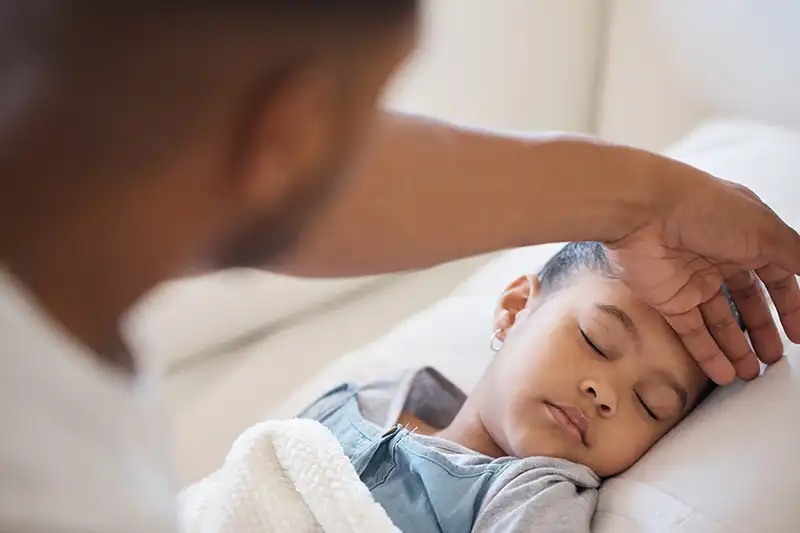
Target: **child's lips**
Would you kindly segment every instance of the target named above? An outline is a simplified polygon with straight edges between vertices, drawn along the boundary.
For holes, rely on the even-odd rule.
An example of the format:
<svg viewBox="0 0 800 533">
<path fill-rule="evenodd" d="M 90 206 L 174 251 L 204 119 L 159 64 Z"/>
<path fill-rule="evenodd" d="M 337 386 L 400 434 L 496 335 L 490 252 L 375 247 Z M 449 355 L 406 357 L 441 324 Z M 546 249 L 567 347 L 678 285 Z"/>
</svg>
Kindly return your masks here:
<svg viewBox="0 0 800 533">
<path fill-rule="evenodd" d="M 555 404 L 545 403 L 548 411 L 555 422 L 571 437 L 581 444 L 586 445 L 586 434 L 588 430 L 589 422 L 586 416 L 578 409 L 574 407 L 562 404 L 557 405 Z"/>
</svg>

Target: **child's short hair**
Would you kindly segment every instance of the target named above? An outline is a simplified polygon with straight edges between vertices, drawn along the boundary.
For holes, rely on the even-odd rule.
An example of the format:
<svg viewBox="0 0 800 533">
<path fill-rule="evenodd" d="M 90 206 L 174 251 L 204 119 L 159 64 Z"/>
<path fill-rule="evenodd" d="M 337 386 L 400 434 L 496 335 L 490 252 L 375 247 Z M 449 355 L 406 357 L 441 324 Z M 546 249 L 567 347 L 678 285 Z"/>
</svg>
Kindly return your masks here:
<svg viewBox="0 0 800 533">
<path fill-rule="evenodd" d="M 570 277 L 582 269 L 586 269 L 594 273 L 610 277 L 614 277 L 613 269 L 606 255 L 602 244 L 594 241 L 581 241 L 569 243 L 551 257 L 538 274 L 543 292 L 559 290 Z M 745 329 L 742 320 L 727 288 L 723 284 L 722 289 L 727 299 L 735 318 L 744 332 Z"/>
</svg>

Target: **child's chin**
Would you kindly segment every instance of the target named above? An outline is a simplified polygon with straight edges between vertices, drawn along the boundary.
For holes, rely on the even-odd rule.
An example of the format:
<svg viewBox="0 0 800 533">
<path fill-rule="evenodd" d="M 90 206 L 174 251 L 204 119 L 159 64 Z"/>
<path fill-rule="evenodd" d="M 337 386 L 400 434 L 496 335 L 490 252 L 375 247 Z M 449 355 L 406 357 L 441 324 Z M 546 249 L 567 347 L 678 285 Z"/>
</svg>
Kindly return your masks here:
<svg viewBox="0 0 800 533">
<path fill-rule="evenodd" d="M 549 457 L 568 460 L 573 462 L 580 463 L 585 459 L 584 454 L 578 453 L 582 450 L 576 450 L 576 445 L 570 438 L 565 436 L 560 428 L 531 428 L 518 438 L 514 439 L 517 446 L 512 446 L 515 450 L 515 457 Z"/>
</svg>

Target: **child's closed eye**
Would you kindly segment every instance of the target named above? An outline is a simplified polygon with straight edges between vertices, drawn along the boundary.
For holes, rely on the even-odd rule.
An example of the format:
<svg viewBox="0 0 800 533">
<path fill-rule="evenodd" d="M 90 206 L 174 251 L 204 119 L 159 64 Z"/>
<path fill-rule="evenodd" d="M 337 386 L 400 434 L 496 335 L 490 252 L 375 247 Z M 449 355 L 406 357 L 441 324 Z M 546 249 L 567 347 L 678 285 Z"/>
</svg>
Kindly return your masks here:
<svg viewBox="0 0 800 533">
<path fill-rule="evenodd" d="M 658 416 L 654 412 L 647 404 L 638 392 L 634 392 L 635 395 L 638 402 L 643 409 L 650 418 L 656 421 L 660 420 Z"/>
<path fill-rule="evenodd" d="M 604 352 L 591 340 L 583 329 L 579 328 L 581 335 L 588 346 L 601 357 L 605 359 L 608 359 Z"/>
<path fill-rule="evenodd" d="M 659 417 L 638 392 L 634 391 L 634 393 L 637 402 L 646 415 L 651 419 L 655 421 L 661 421 Z M 579 327 L 580 334 L 589 348 L 598 355 L 604 359 L 609 360 L 608 356 L 597 346 L 583 329 Z"/>
</svg>

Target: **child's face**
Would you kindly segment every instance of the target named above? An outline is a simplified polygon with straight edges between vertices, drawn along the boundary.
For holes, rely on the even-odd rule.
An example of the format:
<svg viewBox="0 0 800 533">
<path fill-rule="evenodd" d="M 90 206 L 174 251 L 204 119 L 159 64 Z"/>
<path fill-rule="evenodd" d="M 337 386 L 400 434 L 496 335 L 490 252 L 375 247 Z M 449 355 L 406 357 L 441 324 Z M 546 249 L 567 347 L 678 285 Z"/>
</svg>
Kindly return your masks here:
<svg viewBox="0 0 800 533">
<path fill-rule="evenodd" d="M 504 295 L 496 319 L 498 327 L 513 324 L 506 332 L 504 345 L 482 379 L 477 397 L 481 421 L 495 442 L 507 453 L 516 457 L 539 456 L 562 457 L 588 466 L 601 476 L 614 475 L 628 468 L 695 406 L 708 382 L 674 333 L 660 315 L 630 292 L 621 282 L 588 272 L 574 275 L 564 286 L 543 297 L 539 294 L 538 279 L 522 278 Z"/>
</svg>

